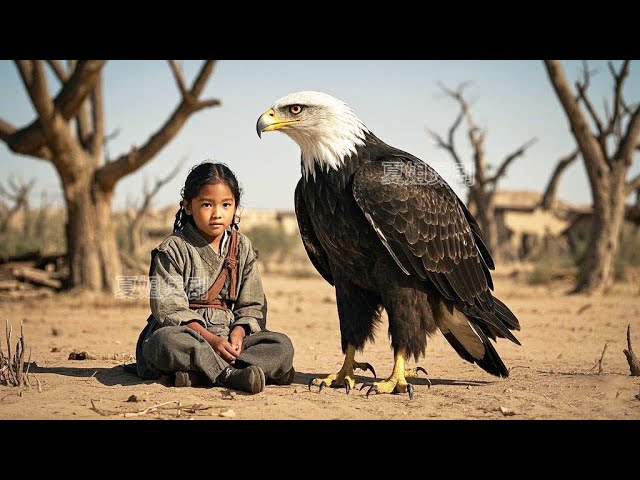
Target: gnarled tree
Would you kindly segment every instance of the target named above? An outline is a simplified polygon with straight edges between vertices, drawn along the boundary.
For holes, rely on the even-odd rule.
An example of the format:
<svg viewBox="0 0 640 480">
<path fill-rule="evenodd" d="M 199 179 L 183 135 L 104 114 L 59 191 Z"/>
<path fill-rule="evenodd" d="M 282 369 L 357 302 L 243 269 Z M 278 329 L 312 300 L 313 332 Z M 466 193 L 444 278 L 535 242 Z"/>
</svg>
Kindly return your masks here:
<svg viewBox="0 0 640 480">
<path fill-rule="evenodd" d="M 7 182 L 8 188 L 0 184 L 0 196 L 10 202 L 12 206 L 7 208 L 7 212 L 0 221 L 0 233 L 4 233 L 8 230 L 10 222 L 13 216 L 21 210 L 23 211 L 23 229 L 26 236 L 28 232 L 29 195 L 35 183 L 35 179 L 27 182 L 22 179 L 16 181 L 14 177 L 10 177 Z"/>
<path fill-rule="evenodd" d="M 545 64 L 549 78 L 567 117 L 587 172 L 593 200 L 593 211 L 590 243 L 588 247 L 584 265 L 575 288 L 575 292 L 602 293 L 611 282 L 613 267 L 625 214 L 625 202 L 634 190 L 640 186 L 640 174 L 627 182 L 627 176 L 640 140 L 640 104 L 630 107 L 623 98 L 623 84 L 629 72 L 629 61 L 623 61 L 617 72 L 612 62 L 608 64 L 614 81 L 613 90 L 613 100 L 610 109 L 605 100 L 605 119 L 604 123 L 587 94 L 591 74 L 585 61 L 582 80 L 576 82 L 574 92 L 559 60 L 546 60 Z"/>
<path fill-rule="evenodd" d="M 185 163 L 186 158 L 184 158 L 163 178 L 157 179 L 153 188 L 149 189 L 146 179 L 143 188 L 143 200 L 137 208 L 132 205 L 128 205 L 126 211 L 126 215 L 128 222 L 128 230 L 131 253 L 135 258 L 141 253 L 143 240 L 142 229 L 142 222 L 145 216 L 149 211 L 152 199 L 157 195 L 161 188 L 174 178 Z"/>
<path fill-rule="evenodd" d="M 137 170 L 151 160 L 180 130 L 191 115 L 203 109 L 221 104 L 217 99 L 202 100 L 198 99 L 214 69 L 215 61 L 205 61 L 189 89 L 177 61 L 169 61 L 181 95 L 179 103 L 164 122 L 142 146 L 135 146 L 112 161 L 104 157 L 105 130 L 102 72 L 105 62 L 101 60 L 69 61 L 67 69 L 60 61 L 52 60 L 47 62 L 61 83 L 61 87 L 55 98 L 50 95 L 44 61 L 17 60 L 16 64 L 26 91 L 37 114 L 36 120 L 19 129 L 0 117 L 0 137 L 13 152 L 52 162 L 62 181 L 68 216 L 66 232 L 70 266 L 69 286 L 85 288 L 89 290 L 115 292 L 116 278 L 121 271 L 112 218 L 111 202 L 116 184 L 123 177 Z"/>
<path fill-rule="evenodd" d="M 560 179 L 565 169 L 576 160 L 579 151 L 575 150 L 573 152 L 559 160 L 549 180 L 539 205 L 543 210 L 551 210 L 553 207 Z"/>
<path fill-rule="evenodd" d="M 438 134 L 431 130 L 427 130 L 436 141 L 438 146 L 448 151 L 465 182 L 469 187 L 467 206 L 474 215 L 479 224 L 483 234 L 485 242 L 494 258 L 499 258 L 498 231 L 495 216 L 495 194 L 499 180 L 505 176 L 509 167 L 515 159 L 523 155 L 528 147 L 532 145 L 537 139 L 533 138 L 513 152 L 506 156 L 493 175 L 489 173 L 484 146 L 484 142 L 487 131 L 478 127 L 475 123 L 472 116 L 469 103 L 463 94 L 468 82 L 462 84 L 455 90 L 440 85 L 445 94 L 457 101 L 460 107 L 460 113 L 449 130 L 448 137 L 446 141 Z M 464 118 L 466 119 L 467 129 L 467 135 L 473 151 L 473 176 L 464 167 L 454 143 L 455 133 Z"/>
</svg>

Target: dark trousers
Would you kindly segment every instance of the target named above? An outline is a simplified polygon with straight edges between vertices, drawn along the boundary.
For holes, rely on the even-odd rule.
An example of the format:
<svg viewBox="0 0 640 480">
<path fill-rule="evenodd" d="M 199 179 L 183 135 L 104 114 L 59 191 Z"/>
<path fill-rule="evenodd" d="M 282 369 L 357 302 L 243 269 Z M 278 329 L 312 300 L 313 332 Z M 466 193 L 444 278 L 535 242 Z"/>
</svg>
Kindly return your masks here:
<svg viewBox="0 0 640 480">
<path fill-rule="evenodd" d="M 210 381 L 214 382 L 220 373 L 230 364 L 220 357 L 199 333 L 185 326 L 176 326 L 158 327 L 157 322 L 150 322 L 139 337 L 136 351 L 138 375 L 144 379 L 155 379 L 164 374 L 170 374 L 179 371 L 194 371 L 204 373 Z M 292 368 L 294 351 L 292 343 L 286 335 L 276 332 L 262 331 L 247 336 L 244 340 L 242 353 L 236 360 L 236 366 L 255 365 L 261 367 L 267 381 L 280 378 Z"/>
</svg>

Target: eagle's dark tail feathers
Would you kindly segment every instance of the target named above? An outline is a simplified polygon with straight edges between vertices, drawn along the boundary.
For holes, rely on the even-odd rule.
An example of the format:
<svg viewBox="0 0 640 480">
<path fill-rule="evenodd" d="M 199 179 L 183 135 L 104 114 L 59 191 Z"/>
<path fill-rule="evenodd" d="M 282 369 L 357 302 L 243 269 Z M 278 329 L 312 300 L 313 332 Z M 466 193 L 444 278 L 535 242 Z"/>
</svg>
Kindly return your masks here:
<svg viewBox="0 0 640 480">
<path fill-rule="evenodd" d="M 463 314 L 455 313 L 444 321 L 440 327 L 445 337 L 460 356 L 467 361 L 474 363 L 490 374 L 501 377 L 508 377 L 509 372 L 489 339 L 496 341 L 497 337 L 506 338 L 519 345 L 520 343 L 510 330 L 520 330 L 519 321 L 506 305 L 494 297 L 494 312 L 488 312 L 466 303 L 455 305 L 455 309 Z"/>
</svg>

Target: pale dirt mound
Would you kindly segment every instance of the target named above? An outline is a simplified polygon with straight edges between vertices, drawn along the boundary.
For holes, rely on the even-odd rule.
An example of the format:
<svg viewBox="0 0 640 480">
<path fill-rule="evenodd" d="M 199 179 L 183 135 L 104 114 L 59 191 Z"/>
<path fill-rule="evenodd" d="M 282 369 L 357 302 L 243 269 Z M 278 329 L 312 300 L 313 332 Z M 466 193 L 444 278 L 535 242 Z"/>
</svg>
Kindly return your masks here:
<svg viewBox="0 0 640 480">
<path fill-rule="evenodd" d="M 0 321 L 9 320 L 17 332 L 22 319 L 28 348 L 32 346 L 33 371 L 41 382 L 41 394 L 31 376 L 32 389 L 0 387 L 0 419 L 100 418 L 124 418 L 124 412 L 137 412 L 167 402 L 181 402 L 180 418 L 239 419 L 575 419 L 640 419 L 640 378 L 631 376 L 622 350 L 626 347 L 626 327 L 630 322 L 637 352 L 640 348 L 640 293 L 637 282 L 619 286 L 607 297 L 564 296 L 565 286 L 531 287 L 506 276 L 498 276 L 496 294 L 517 314 L 523 327 L 518 334 L 522 347 L 501 340 L 496 348 L 511 371 L 509 379 L 498 379 L 461 360 L 440 334 L 429 341 L 426 358 L 419 363 L 428 369 L 434 387 L 428 389 L 424 380 L 416 380 L 415 397 L 411 402 L 406 395 L 373 395 L 368 398 L 356 389 L 347 396 L 343 390 L 308 391 L 306 384 L 311 377 L 337 371 L 342 362 L 334 291 L 320 277 L 298 278 L 267 274 L 263 278 L 269 302 L 269 328 L 289 334 L 296 349 L 294 363 L 298 373 L 292 386 L 269 386 L 261 395 L 230 395 L 222 388 L 175 388 L 159 382 L 143 382 L 118 366 L 131 360 L 137 336 L 149 312 L 146 302 L 59 295 L 53 298 L 0 302 Z M 392 364 L 392 354 L 384 325 L 380 325 L 376 342 L 356 358 L 373 363 L 380 378 L 389 374 Z M 174 418 L 178 413 L 175 403 L 148 410 L 132 419 Z M 86 351 L 92 359 L 80 361 L 67 360 L 72 351 Z M 608 346 L 600 376 L 594 368 L 606 342 Z M 140 402 L 126 402 L 134 394 Z M 371 374 L 362 374 L 360 381 L 368 380 Z M 91 400 L 97 409 L 107 417 L 93 410 Z"/>
</svg>

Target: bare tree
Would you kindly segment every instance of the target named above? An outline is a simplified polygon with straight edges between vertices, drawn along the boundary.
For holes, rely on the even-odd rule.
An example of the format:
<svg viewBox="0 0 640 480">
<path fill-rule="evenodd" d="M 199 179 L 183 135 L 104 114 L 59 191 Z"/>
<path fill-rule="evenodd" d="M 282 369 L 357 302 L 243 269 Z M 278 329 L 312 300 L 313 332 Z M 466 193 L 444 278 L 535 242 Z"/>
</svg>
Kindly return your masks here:
<svg viewBox="0 0 640 480">
<path fill-rule="evenodd" d="M 150 191 L 145 178 L 143 190 L 143 200 L 141 204 L 138 208 L 127 208 L 127 217 L 129 221 L 129 227 L 128 231 L 130 240 L 131 252 L 135 257 L 140 253 L 142 242 L 142 222 L 150 207 L 151 201 L 164 185 L 165 185 L 175 177 L 185 163 L 186 158 L 183 158 L 169 174 L 163 178 L 156 180 L 154 187 Z"/>
<path fill-rule="evenodd" d="M 558 186 L 561 177 L 565 169 L 572 163 L 573 163 L 578 156 L 579 152 L 575 149 L 573 152 L 559 160 L 551 176 L 539 205 L 542 209 L 547 210 L 551 209 L 555 200 Z"/>
<path fill-rule="evenodd" d="M 46 190 L 41 191 L 41 202 L 35 222 L 35 232 L 38 237 L 43 243 L 46 242 L 46 224 L 49 211 L 49 207 Z M 46 249 L 43 245 L 43 249 L 46 250 Z"/>
<path fill-rule="evenodd" d="M 448 151 L 469 188 L 467 205 L 478 221 L 488 248 L 494 257 L 500 257 L 500 252 L 498 246 L 498 232 L 495 217 L 495 194 L 499 180 L 505 176 L 509 167 L 516 158 L 523 156 L 527 148 L 538 140 L 533 138 L 516 150 L 505 157 L 493 175 L 489 175 L 484 146 L 484 141 L 487 133 L 486 129 L 479 128 L 475 123 L 472 116 L 469 103 L 463 95 L 465 89 L 469 82 L 461 84 L 455 91 L 440 84 L 441 89 L 450 97 L 457 101 L 460 107 L 460 113 L 449 130 L 448 137 L 446 141 L 438 134 L 431 130 L 427 130 L 436 141 L 438 146 Z M 461 123 L 466 118 L 467 128 L 467 135 L 473 151 L 474 168 L 473 176 L 468 173 L 461 160 L 454 143 L 455 132 Z"/>
<path fill-rule="evenodd" d="M 127 152 L 110 161 L 103 155 L 105 140 L 105 125 L 102 72 L 105 62 L 101 60 L 69 61 L 67 70 L 58 60 L 47 61 L 61 83 L 61 87 L 54 99 L 50 95 L 43 61 L 17 60 L 16 64 L 26 91 L 38 116 L 32 123 L 21 128 L 17 128 L 0 118 L 0 137 L 12 151 L 52 162 L 61 179 L 68 213 L 66 233 L 70 265 L 70 286 L 112 292 L 116 289 L 116 277 L 121 271 L 113 224 L 111 203 L 115 186 L 120 179 L 137 170 L 148 162 L 175 137 L 191 115 L 203 109 L 221 104 L 217 99 L 199 100 L 200 96 L 214 69 L 215 61 L 205 61 L 192 84 L 189 88 L 177 61 L 170 61 L 170 66 L 181 95 L 180 101 L 162 125 L 140 146 L 134 146 Z"/>
<path fill-rule="evenodd" d="M 560 61 L 548 59 L 545 63 L 549 78 L 567 117 L 587 171 L 593 200 L 593 217 L 590 242 L 585 258 L 585 262 L 575 288 L 575 292 L 602 293 L 612 280 L 613 263 L 618 247 L 625 214 L 625 202 L 632 192 L 640 186 L 640 174 L 628 182 L 626 178 L 640 139 L 640 103 L 630 107 L 623 98 L 623 84 L 629 72 L 629 60 L 623 61 L 618 71 L 610 61 L 608 65 L 614 81 L 613 90 L 613 101 L 610 109 L 605 99 L 605 122 L 602 121 L 587 94 L 592 73 L 584 61 L 582 79 L 576 82 L 574 93 Z M 585 108 L 591 120 L 591 126 Z"/>
<path fill-rule="evenodd" d="M 0 223 L 0 232 L 3 233 L 7 232 L 11 218 L 21 210 L 23 211 L 23 230 L 25 234 L 28 233 L 29 224 L 28 226 L 29 196 L 30 192 L 35 184 L 35 179 L 27 182 L 22 179 L 17 180 L 12 176 L 7 180 L 8 190 L 0 184 L 0 196 L 13 204 L 8 210 L 5 216 Z"/>
</svg>

